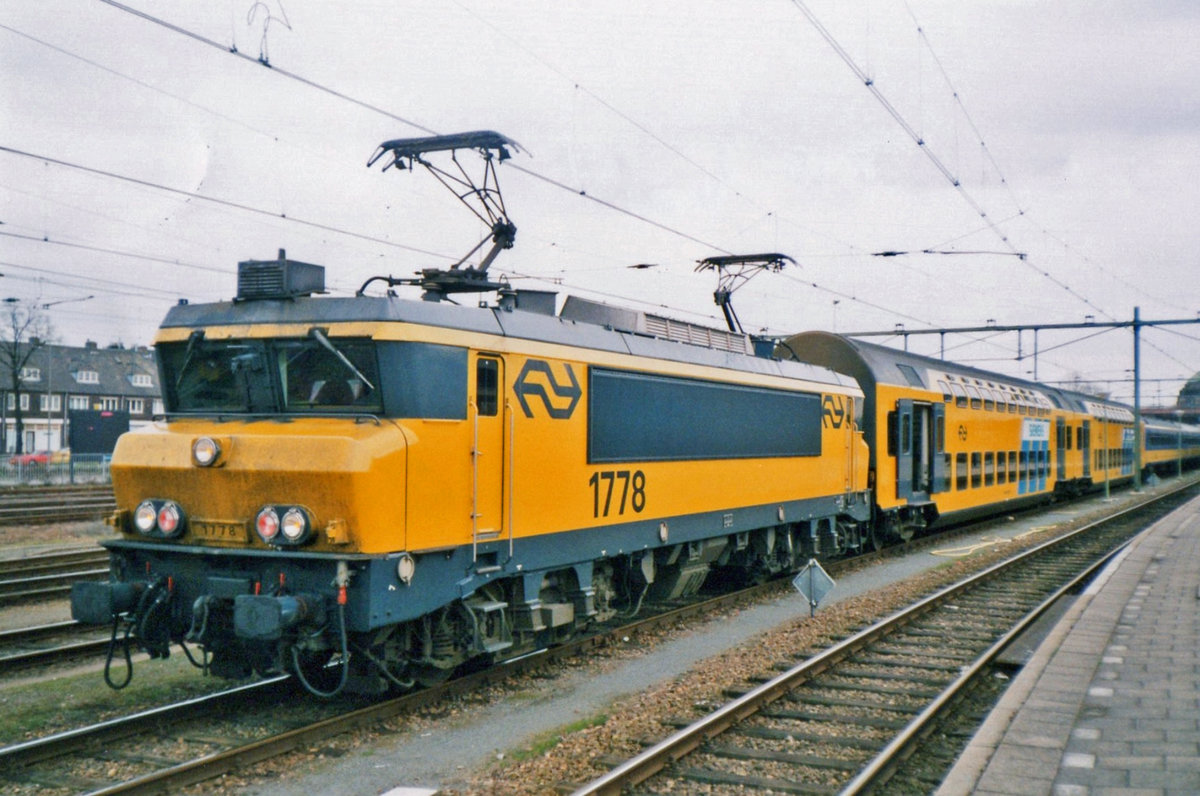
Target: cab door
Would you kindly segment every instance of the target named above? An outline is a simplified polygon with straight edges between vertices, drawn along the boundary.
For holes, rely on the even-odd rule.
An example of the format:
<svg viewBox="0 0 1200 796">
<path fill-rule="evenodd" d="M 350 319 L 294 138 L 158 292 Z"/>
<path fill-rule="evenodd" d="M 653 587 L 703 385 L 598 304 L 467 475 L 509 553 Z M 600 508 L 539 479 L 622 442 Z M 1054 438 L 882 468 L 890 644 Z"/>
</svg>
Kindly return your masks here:
<svg viewBox="0 0 1200 796">
<path fill-rule="evenodd" d="M 504 422 L 505 408 L 504 381 L 504 362 L 499 356 L 476 353 L 472 378 L 470 410 L 473 427 L 472 464 L 472 523 L 473 541 L 475 545 L 497 539 L 505 532 L 505 492 L 504 488 L 505 440 Z"/>
</svg>

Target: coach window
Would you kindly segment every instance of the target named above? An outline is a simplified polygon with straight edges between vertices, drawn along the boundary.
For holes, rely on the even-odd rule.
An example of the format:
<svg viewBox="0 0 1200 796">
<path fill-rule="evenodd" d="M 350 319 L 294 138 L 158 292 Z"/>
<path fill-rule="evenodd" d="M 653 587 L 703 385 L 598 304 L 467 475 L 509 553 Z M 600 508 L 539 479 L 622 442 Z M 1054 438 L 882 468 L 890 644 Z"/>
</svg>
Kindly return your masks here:
<svg viewBox="0 0 1200 796">
<path fill-rule="evenodd" d="M 983 409 L 990 411 L 995 411 L 995 402 L 993 394 L 991 390 L 987 388 L 980 388 L 983 395 Z"/>
<path fill-rule="evenodd" d="M 982 484 L 982 456 L 980 452 L 975 452 L 971 454 L 971 484 L 972 488 L 979 488 Z"/>
<path fill-rule="evenodd" d="M 1010 474 L 1010 479 L 1016 481 L 1018 477 L 1017 451 L 1010 451 L 1008 454 L 1008 470 Z"/>
<path fill-rule="evenodd" d="M 959 452 L 956 456 L 956 489 L 962 491 L 968 489 L 968 473 L 967 454 Z"/>
<path fill-rule="evenodd" d="M 1015 394 L 1010 393 L 1008 397 L 1009 401 L 1008 406 L 1008 412 L 1016 414 L 1019 410 L 1019 407 L 1017 397 Z"/>
<path fill-rule="evenodd" d="M 988 452 L 984 454 L 984 480 L 985 486 L 993 486 L 995 483 L 995 457 L 993 452 Z"/>
<path fill-rule="evenodd" d="M 912 366 L 905 364 L 897 363 L 897 367 L 905 378 L 909 385 L 915 387 L 924 389 L 926 386 L 922 378 Z"/>
<path fill-rule="evenodd" d="M 996 478 L 997 484 L 1003 485 L 1007 482 L 1006 459 L 1006 453 L 1002 451 L 996 453 Z"/>
<path fill-rule="evenodd" d="M 957 407 L 964 408 L 968 406 L 968 398 L 964 388 L 962 385 L 956 383 L 950 385 L 955 397 L 955 403 Z"/>
<path fill-rule="evenodd" d="M 498 412 L 498 404 L 499 386 L 498 381 L 499 368 L 497 360 L 481 357 L 477 361 L 476 386 L 476 401 L 479 416 L 495 416 Z"/>
<path fill-rule="evenodd" d="M 967 385 L 967 391 L 970 397 L 970 408 L 975 409 L 980 409 L 982 406 L 982 400 L 978 388 L 971 385 Z"/>
<path fill-rule="evenodd" d="M 946 404 L 952 402 L 953 398 L 949 385 L 944 380 L 938 380 L 938 384 L 943 394 L 943 400 Z"/>
</svg>

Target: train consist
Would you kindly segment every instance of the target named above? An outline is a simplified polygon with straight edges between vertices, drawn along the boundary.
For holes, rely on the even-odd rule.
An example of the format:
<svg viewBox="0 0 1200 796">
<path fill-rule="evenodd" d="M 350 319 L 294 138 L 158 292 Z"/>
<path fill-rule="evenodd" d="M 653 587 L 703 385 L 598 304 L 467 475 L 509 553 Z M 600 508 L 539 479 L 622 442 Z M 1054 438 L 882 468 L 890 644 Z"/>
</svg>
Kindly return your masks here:
<svg viewBox="0 0 1200 796">
<path fill-rule="evenodd" d="M 499 287 L 499 304 L 489 307 L 373 296 L 323 297 L 323 268 L 286 259 L 241 262 L 235 301 L 173 307 L 155 339 L 167 414 L 152 426 L 121 437 L 110 466 L 117 503 L 110 583 L 76 583 L 70 603 L 76 620 L 113 626 L 112 663 L 120 638 L 162 658 L 178 643 L 201 649 L 204 669 L 225 678 L 289 670 L 320 697 L 347 691 L 374 693 L 438 681 L 467 661 L 496 662 L 570 637 L 593 623 L 638 610 L 644 601 L 679 600 L 714 578 L 758 579 L 797 569 L 811 558 L 848 554 L 905 539 L 947 518 L 996 511 L 1133 477 L 1133 413 L 1118 404 L 823 333 L 798 334 L 765 349 L 746 336 L 569 297 L 558 312 L 553 295 Z M 1148 467 L 1200 460 L 1200 429 L 1147 426 Z M 456 277 L 428 270 L 421 279 L 432 298 L 457 290 Z M 510 246 L 514 228 L 503 219 L 494 224 L 496 247 Z"/>
</svg>

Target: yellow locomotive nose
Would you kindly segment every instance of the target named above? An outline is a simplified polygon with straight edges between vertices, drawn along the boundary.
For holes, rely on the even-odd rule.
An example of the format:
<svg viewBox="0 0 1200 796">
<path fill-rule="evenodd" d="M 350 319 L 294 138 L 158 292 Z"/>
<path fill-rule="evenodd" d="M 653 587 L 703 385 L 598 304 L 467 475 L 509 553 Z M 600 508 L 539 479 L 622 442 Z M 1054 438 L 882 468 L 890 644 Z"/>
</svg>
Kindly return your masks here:
<svg viewBox="0 0 1200 796">
<path fill-rule="evenodd" d="M 212 421 L 179 420 L 126 435 L 118 443 L 111 466 L 114 491 L 125 521 L 118 520 L 122 531 L 142 539 L 169 543 L 231 547 L 286 547 L 343 552 L 384 552 L 405 549 L 404 492 L 407 442 L 403 429 L 390 422 L 353 423 L 320 417 L 298 418 L 284 424 L 274 420 L 251 420 L 231 424 L 227 434 L 211 435 Z M 170 532 L 160 528 L 163 512 Z"/>
</svg>

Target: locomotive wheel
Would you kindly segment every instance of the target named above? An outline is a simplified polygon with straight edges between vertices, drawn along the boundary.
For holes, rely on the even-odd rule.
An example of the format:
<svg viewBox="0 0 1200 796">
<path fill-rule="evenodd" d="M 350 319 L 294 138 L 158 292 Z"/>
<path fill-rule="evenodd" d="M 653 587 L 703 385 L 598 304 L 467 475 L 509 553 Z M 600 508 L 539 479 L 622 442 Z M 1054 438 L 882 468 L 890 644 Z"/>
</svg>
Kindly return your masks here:
<svg viewBox="0 0 1200 796">
<path fill-rule="evenodd" d="M 865 545 L 866 550 L 870 552 L 876 552 L 882 549 L 883 545 L 873 525 L 867 525 Z"/>
<path fill-rule="evenodd" d="M 407 671 L 408 677 L 423 687 L 431 687 L 439 685 L 449 679 L 453 672 L 453 668 L 444 669 L 426 664 L 412 664 Z"/>
</svg>

